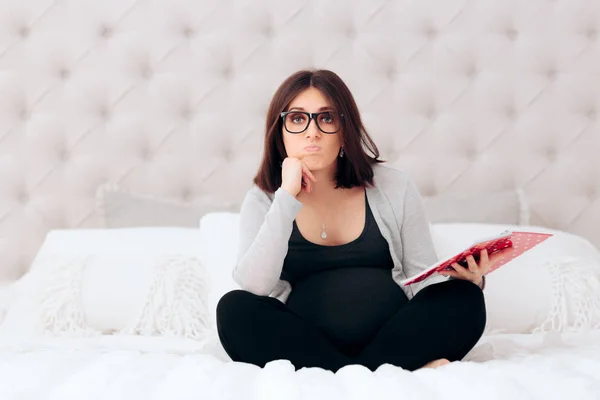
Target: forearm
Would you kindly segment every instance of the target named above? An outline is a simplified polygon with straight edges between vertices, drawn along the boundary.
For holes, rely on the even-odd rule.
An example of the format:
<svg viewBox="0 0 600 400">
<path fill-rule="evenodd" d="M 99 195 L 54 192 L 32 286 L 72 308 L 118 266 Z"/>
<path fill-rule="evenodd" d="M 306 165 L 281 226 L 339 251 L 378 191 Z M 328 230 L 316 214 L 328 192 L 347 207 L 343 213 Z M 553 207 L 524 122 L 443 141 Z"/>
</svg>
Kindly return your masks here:
<svg viewBox="0 0 600 400">
<path fill-rule="evenodd" d="M 238 255 L 238 262 L 233 273 L 234 280 L 244 289 L 258 295 L 268 295 L 275 287 L 280 278 L 282 267 L 288 248 L 288 241 L 291 234 L 294 219 L 303 205 L 290 194 L 283 189 L 279 189 L 275 194 L 273 202 L 265 213 L 258 205 L 251 202 L 246 205 L 242 211 L 240 231 L 240 251 Z"/>
</svg>

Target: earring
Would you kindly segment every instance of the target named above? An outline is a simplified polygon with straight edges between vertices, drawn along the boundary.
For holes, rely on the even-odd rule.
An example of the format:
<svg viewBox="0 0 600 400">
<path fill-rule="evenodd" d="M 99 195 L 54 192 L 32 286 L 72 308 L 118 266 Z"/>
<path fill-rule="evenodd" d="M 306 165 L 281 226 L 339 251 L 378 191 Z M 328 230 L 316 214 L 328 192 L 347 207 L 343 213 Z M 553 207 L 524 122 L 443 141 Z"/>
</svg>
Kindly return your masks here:
<svg viewBox="0 0 600 400">
<path fill-rule="evenodd" d="M 343 158 L 344 156 L 344 150 L 342 146 L 340 153 L 340 158 Z"/>
</svg>

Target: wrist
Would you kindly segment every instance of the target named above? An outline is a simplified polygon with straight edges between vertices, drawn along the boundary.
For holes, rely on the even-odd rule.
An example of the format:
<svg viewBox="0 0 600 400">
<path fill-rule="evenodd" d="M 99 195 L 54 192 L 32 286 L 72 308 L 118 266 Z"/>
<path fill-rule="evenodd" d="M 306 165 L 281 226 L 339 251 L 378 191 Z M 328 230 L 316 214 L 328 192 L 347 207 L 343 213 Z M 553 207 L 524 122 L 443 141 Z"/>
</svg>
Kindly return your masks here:
<svg viewBox="0 0 600 400">
<path fill-rule="evenodd" d="M 485 288 L 486 280 L 485 275 L 482 275 L 480 282 L 479 281 L 478 285 L 482 290 Z"/>
<path fill-rule="evenodd" d="M 293 193 L 295 192 L 288 187 L 283 185 L 280 187 L 287 192 L 292 196 L 295 198 L 296 197 L 298 193 Z"/>
<path fill-rule="evenodd" d="M 273 204 L 277 203 L 289 218 L 294 219 L 302 207 L 302 203 L 298 199 L 293 196 L 286 190 L 281 186 L 276 192 L 273 200 Z"/>
</svg>

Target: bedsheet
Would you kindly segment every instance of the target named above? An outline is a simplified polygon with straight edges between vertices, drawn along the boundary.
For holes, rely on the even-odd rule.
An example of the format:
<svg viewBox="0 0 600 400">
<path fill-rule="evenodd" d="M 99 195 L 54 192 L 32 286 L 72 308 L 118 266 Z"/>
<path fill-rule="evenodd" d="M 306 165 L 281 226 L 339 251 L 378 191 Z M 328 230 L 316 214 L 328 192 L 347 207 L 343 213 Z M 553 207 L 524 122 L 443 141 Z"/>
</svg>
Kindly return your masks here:
<svg viewBox="0 0 600 400">
<path fill-rule="evenodd" d="M 335 373 L 318 368 L 306 368 L 298 371 L 286 360 L 273 361 L 263 368 L 229 361 L 214 334 L 204 342 L 175 338 L 128 336 L 103 336 L 83 338 L 14 338 L 0 337 L 0 396 L 1 400 L 24 399 L 146 399 L 375 399 L 527 399 L 531 398 L 550 399 L 600 399 L 600 331 L 562 334 L 555 333 L 518 335 L 499 334 L 484 336 L 464 360 L 434 370 L 426 369 L 411 372 L 389 365 L 382 365 L 375 373 L 359 365 L 348 366 Z"/>
</svg>

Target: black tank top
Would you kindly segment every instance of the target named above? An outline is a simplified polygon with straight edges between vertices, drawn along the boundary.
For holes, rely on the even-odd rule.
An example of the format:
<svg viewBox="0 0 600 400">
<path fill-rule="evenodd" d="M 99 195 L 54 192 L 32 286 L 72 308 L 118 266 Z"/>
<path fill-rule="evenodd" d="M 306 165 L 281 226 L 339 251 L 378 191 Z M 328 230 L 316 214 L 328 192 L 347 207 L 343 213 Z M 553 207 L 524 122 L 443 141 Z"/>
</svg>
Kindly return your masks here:
<svg viewBox="0 0 600 400">
<path fill-rule="evenodd" d="M 284 261 L 281 278 L 291 284 L 292 290 L 286 304 L 293 312 L 322 329 L 346 353 L 358 352 L 363 345 L 369 341 L 385 322 L 399 310 L 408 300 L 402 290 L 392 278 L 393 261 L 390 254 L 388 243 L 382 235 L 374 218 L 365 193 L 365 202 L 366 208 L 364 229 L 358 238 L 349 243 L 336 246 L 324 246 L 310 242 L 303 237 L 294 221 L 287 255 Z"/>
</svg>

